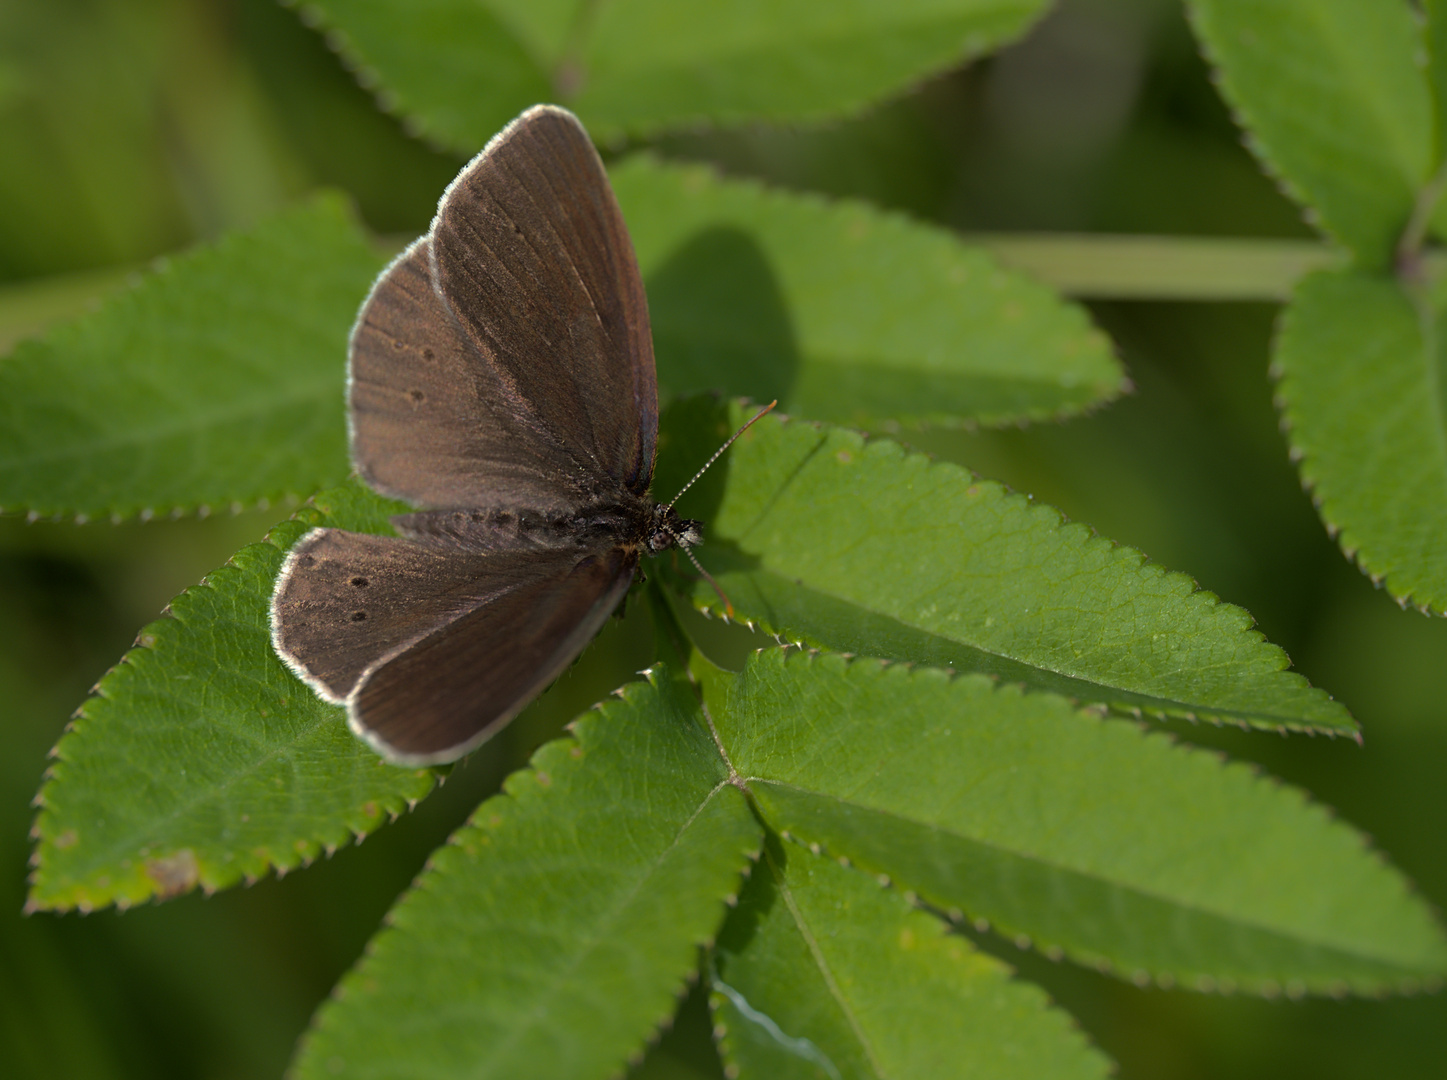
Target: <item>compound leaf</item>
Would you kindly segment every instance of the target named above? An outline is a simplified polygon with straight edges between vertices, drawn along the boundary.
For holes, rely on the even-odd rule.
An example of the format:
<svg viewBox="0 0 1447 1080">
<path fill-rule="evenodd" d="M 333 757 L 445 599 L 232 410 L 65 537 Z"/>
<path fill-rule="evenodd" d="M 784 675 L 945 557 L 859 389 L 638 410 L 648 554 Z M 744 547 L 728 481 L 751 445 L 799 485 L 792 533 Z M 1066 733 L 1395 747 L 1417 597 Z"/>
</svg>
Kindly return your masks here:
<svg viewBox="0 0 1447 1080">
<path fill-rule="evenodd" d="M 711 941 L 760 841 L 760 829 L 739 789 L 731 784 L 690 688 L 660 667 L 573 725 L 571 737 L 548 744 L 436 854 L 413 890 L 401 900 L 360 966 L 347 977 L 305 1042 L 296 1070 L 298 1076 L 416 1077 L 599 1078 L 616 1075 L 674 1009 L 687 977 L 697 970 L 699 945 Z"/>
<path fill-rule="evenodd" d="M 1408 990 L 1436 982 L 1447 968 L 1447 942 L 1426 905 L 1356 831 L 1332 819 L 1301 792 L 1135 725 L 1079 712 L 1057 696 L 997 687 L 987 678 L 770 649 L 754 655 L 741 675 L 711 674 L 707 703 L 733 767 L 743 776 L 769 825 L 911 890 L 935 906 L 990 925 L 1008 936 L 1143 980 L 1278 993 Z"/>
</svg>

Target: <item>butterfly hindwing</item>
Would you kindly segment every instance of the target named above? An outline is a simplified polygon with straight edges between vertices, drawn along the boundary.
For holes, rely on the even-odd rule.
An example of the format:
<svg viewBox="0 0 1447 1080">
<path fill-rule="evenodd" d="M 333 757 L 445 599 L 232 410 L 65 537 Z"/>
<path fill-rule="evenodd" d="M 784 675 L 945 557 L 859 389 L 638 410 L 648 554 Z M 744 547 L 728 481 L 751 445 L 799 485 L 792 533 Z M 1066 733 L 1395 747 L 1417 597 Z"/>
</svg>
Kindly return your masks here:
<svg viewBox="0 0 1447 1080">
<path fill-rule="evenodd" d="M 601 628 L 632 584 L 638 553 L 612 548 L 581 557 L 568 553 L 551 574 L 511 579 L 509 588 L 446 626 L 383 659 L 365 672 L 347 702 L 352 730 L 386 757 L 399 764 L 420 765 L 451 761 L 471 750 L 507 722 L 563 672 Z M 533 556 L 532 563 L 555 561 L 562 552 Z"/>
<path fill-rule="evenodd" d="M 273 645 L 290 667 L 328 701 L 347 702 L 353 729 L 392 761 L 417 764 L 451 760 L 473 747 L 541 691 L 578 655 L 627 591 L 638 555 L 610 545 L 590 550 L 575 543 L 544 546 L 477 529 L 460 544 L 446 546 L 320 527 L 302 537 L 287 558 L 272 599 Z"/>
</svg>

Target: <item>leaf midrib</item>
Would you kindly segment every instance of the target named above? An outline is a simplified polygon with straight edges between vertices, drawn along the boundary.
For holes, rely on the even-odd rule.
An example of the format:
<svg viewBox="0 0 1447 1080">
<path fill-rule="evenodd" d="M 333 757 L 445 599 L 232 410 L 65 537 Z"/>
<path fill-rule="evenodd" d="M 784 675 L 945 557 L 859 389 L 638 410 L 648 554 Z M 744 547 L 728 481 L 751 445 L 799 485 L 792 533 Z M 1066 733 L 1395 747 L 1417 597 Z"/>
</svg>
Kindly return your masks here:
<svg viewBox="0 0 1447 1080">
<path fill-rule="evenodd" d="M 800 934 L 803 938 L 831 996 L 836 1002 L 867 1059 L 876 1077 L 880 1080 L 888 1080 L 888 1076 L 879 1060 L 873 1045 L 866 1035 L 852 1007 L 847 1001 L 817 940 L 802 913 L 783 873 L 766 848 L 765 853 L 778 885 L 780 893 Z"/>
<path fill-rule="evenodd" d="M 851 809 L 879 815 L 961 841 L 981 846 L 1008 856 L 1033 863 L 1045 869 L 1080 876 L 1111 888 L 1123 889 L 1131 893 L 1187 911 L 1218 919 L 1309 946 L 1345 954 L 1375 964 L 1400 966 L 1401 960 L 1362 952 L 1356 947 L 1349 947 L 1323 940 L 1313 935 L 1287 933 L 1280 928 L 1257 920 L 1224 913 L 1194 901 L 1184 901 L 1133 883 L 1122 883 L 1103 876 L 1098 870 L 1076 868 L 1064 863 L 1004 846 L 997 842 L 967 835 L 944 826 L 859 802 L 851 802 L 839 796 L 817 791 L 788 782 L 759 776 L 745 778 L 746 783 L 758 783 L 791 790 L 810 797 L 828 800 Z M 1404 975 L 1418 970 L 1404 965 Z M 1079 954 L 1079 948 L 1066 947 Z"/>
<path fill-rule="evenodd" d="M 1148 699 L 1154 706 L 1113 700 L 1111 695 L 1096 695 L 1083 700 L 1101 702 L 1112 709 L 1130 713 L 1137 709 L 1154 708 L 1165 716 L 1220 716 L 1295 730 L 1318 731 L 1332 735 L 1353 736 L 1353 729 L 1329 725 L 1300 716 L 1288 716 L 1237 708 L 1191 703 L 1113 684 L 1061 670 L 1035 661 L 1018 657 L 904 620 L 864 600 L 843 595 L 804 577 L 801 581 L 808 589 L 879 618 L 891 620 L 914 632 L 927 635 L 940 641 L 1074 682 L 1115 691 L 1116 695 Z M 780 624 L 765 614 L 754 614 L 752 619 L 769 633 L 789 636 L 825 649 L 835 650 L 835 644 L 795 627 Z M 780 582 L 788 583 L 798 580 L 770 563 L 767 556 L 752 552 L 745 552 L 759 559 L 759 568 Z M 1033 692 L 1058 692 L 1045 687 L 1022 683 Z M 755 571 L 740 569 L 724 571 L 750 576 Z M 914 658 L 897 656 L 885 658 L 908 662 Z"/>
<path fill-rule="evenodd" d="M 586 936 L 584 946 L 576 951 L 571 961 L 552 978 L 547 993 L 538 995 L 539 1001 L 529 1015 L 510 1024 L 509 1033 L 486 1058 L 479 1059 L 479 1064 L 487 1064 L 491 1074 L 496 1075 L 495 1063 L 505 1061 L 524 1036 L 547 1026 L 548 1003 L 557 996 L 559 988 L 569 983 L 583 963 L 597 952 L 599 943 L 614 936 L 603 931 L 613 926 L 631 906 L 659 868 L 678 847 L 687 832 L 720 791 L 732 785 L 726 779 L 718 782 L 701 801 L 693 813 L 679 828 L 670 844 L 652 860 L 649 870 L 593 924 L 594 932 Z"/>
<path fill-rule="evenodd" d="M 47 453 L 29 453 L 8 458 L 0 469 L 12 469 L 92 457 L 103 451 L 149 446 L 180 436 L 203 434 L 253 417 L 273 415 L 279 410 L 317 403 L 325 399 L 337 399 L 338 383 L 335 373 L 328 373 L 325 377 L 299 384 L 293 392 L 281 394 L 271 393 L 264 398 L 248 397 L 229 407 L 208 410 L 198 418 L 193 414 L 182 420 L 178 415 L 169 421 L 147 427 L 142 431 L 129 430 L 81 442 L 68 442 L 66 446 Z"/>
</svg>

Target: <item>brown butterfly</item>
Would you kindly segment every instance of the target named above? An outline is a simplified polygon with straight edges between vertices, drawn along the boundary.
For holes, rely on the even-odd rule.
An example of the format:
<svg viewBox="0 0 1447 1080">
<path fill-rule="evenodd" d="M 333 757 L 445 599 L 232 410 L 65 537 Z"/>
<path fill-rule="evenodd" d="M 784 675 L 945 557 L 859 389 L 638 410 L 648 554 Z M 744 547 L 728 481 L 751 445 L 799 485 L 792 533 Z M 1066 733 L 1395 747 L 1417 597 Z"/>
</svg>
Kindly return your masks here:
<svg viewBox="0 0 1447 1080">
<path fill-rule="evenodd" d="M 271 603 L 274 648 L 293 671 L 327 701 L 346 704 L 351 729 L 392 763 L 418 765 L 455 761 L 507 723 L 571 663 L 627 593 L 642 555 L 700 543 L 699 525 L 649 498 L 657 441 L 657 385 L 645 295 L 629 236 L 600 160 L 579 121 L 562 108 L 538 105 L 519 116 L 464 168 L 443 195 L 430 230 L 382 272 L 350 334 L 349 391 L 351 453 L 359 474 L 375 489 L 423 509 L 392 519 L 399 538 L 318 527 L 301 538 L 283 563 Z"/>
</svg>

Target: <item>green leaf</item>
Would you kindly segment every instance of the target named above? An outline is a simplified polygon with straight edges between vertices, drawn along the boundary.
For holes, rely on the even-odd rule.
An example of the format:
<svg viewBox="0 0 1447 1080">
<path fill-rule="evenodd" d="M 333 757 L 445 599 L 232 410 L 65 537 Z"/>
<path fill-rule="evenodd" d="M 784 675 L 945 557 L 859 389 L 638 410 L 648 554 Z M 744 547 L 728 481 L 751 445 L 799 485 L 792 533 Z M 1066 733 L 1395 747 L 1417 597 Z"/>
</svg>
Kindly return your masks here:
<svg viewBox="0 0 1447 1080">
<path fill-rule="evenodd" d="M 347 475 L 343 390 L 347 329 L 379 265 L 342 201 L 327 197 L 168 263 L 133 289 L 113 297 L 96 314 L 58 328 L 39 341 L 22 342 L 0 365 L 0 508 L 43 516 L 124 518 L 263 504 L 339 482 Z"/>
<path fill-rule="evenodd" d="M 1427 74 L 1433 109 L 1433 145 L 1431 159 L 1436 174 L 1419 196 L 1417 211 L 1409 228 L 1408 245 L 1420 243 L 1421 237 L 1412 233 L 1425 227 L 1439 240 L 1447 236 L 1447 200 L 1443 197 L 1447 190 L 1447 9 L 1440 0 L 1425 0 L 1423 7 L 1426 16 L 1425 35 L 1427 54 Z"/>
<path fill-rule="evenodd" d="M 326 31 L 328 45 L 340 54 L 364 87 L 374 90 L 383 109 L 401 115 L 409 132 L 473 154 L 525 107 L 558 98 L 545 59 L 521 33 L 504 5 L 473 0 L 281 0 L 298 8 L 305 23 Z M 536 4 L 540 14 L 561 16 L 558 32 L 565 32 L 573 17 L 565 9 L 579 7 L 582 0 Z"/>
<path fill-rule="evenodd" d="M 549 743 L 438 852 L 412 892 L 399 903 L 362 964 L 343 981 L 338 999 L 325 1007 L 297 1062 L 297 1076 L 508 1077 L 580 1078 L 613 1076 L 672 1012 L 687 977 L 698 968 L 698 946 L 711 940 L 760 840 L 760 828 L 725 769 L 688 685 L 658 669 L 573 725 L 573 737 Z"/>
<path fill-rule="evenodd" d="M 1064 524 L 1059 513 L 950 464 L 934 463 L 887 440 L 867 440 L 853 432 L 768 416 L 758 423 L 680 500 L 679 511 L 706 523 L 700 557 L 732 600 L 738 616 L 786 638 L 829 649 L 979 671 L 1086 701 L 1163 715 L 1195 716 L 1271 729 L 1305 729 L 1352 735 L 1357 726 L 1342 707 L 1287 668 L 1287 657 L 1252 629 L 1250 615 L 1079 524 Z M 680 485 L 750 411 L 696 399 L 668 410 L 656 489 L 665 496 Z M 722 605 L 707 583 L 689 583 L 695 606 L 716 612 Z"/>
<path fill-rule="evenodd" d="M 1045 0 L 895 0 L 891 3 L 766 0 L 725 4 L 696 0 L 620 0 L 606 4 L 528 0 L 312 0 L 301 5 L 304 19 L 329 31 L 328 38 L 369 86 L 381 86 L 384 105 L 403 114 L 416 131 L 464 151 L 474 151 L 523 108 L 545 99 L 574 107 L 596 137 L 606 140 L 706 122 L 731 124 L 754 120 L 797 122 L 846 114 L 1015 39 L 1043 12 Z"/>
<path fill-rule="evenodd" d="M 873 879 L 792 845 L 771 845 L 719 937 L 712 1000 L 723 1055 L 739 1076 L 789 1080 L 848 1080 L 885 1077 L 934 1078 L 981 1076 L 1035 1080 L 1106 1076 L 1110 1064 L 1087 1045 L 1066 1015 L 1051 1008 L 1039 988 L 1011 981 L 1009 969 L 910 904 L 896 891 L 880 887 Z"/>
<path fill-rule="evenodd" d="M 742 775 L 768 824 L 914 891 L 932 904 L 993 925 L 999 932 L 1136 978 L 1266 993 L 1418 988 L 1447 972 L 1447 943 L 1426 905 L 1354 829 L 1334 821 L 1301 792 L 1132 724 L 1077 712 L 1059 697 L 997 687 L 984 677 L 773 650 L 754 654 L 741 676 L 715 674 L 707 684 L 709 710 L 733 767 Z"/>
<path fill-rule="evenodd" d="M 1399 600 L 1441 614 L 1447 613 L 1447 396 L 1442 382 L 1447 326 L 1447 294 L 1421 298 L 1419 306 L 1395 281 L 1348 271 L 1314 273 L 1303 280 L 1282 318 L 1273 369 L 1280 381 L 1278 393 L 1294 456 L 1300 460 L 1303 481 L 1313 492 L 1323 518 L 1346 553 Z"/>
<path fill-rule="evenodd" d="M 1434 122 L 1434 151 L 1432 155 L 1433 166 L 1441 166 L 1447 154 L 1447 9 L 1442 0 L 1424 0 L 1423 6 L 1426 16 L 1426 39 L 1428 51 L 1428 78 L 1432 99 Z"/>
<path fill-rule="evenodd" d="M 102 679 L 59 742 L 38 804 L 36 866 L 29 903 L 32 908 L 91 908 L 173 896 L 197 886 L 210 891 L 309 862 L 320 854 L 366 834 L 432 790 L 433 773 L 392 768 L 350 734 L 342 708 L 326 704 L 294 677 L 272 650 L 268 621 L 269 599 L 286 548 L 311 527 L 322 524 L 386 532 L 386 514 L 396 509 L 358 486 L 348 486 L 317 500 L 321 509 L 307 508 L 172 601 L 167 617 L 144 627 L 134 648 Z"/>
<path fill-rule="evenodd" d="M 638 133 L 701 122 L 736 124 L 747 121 L 797 122 L 845 114 L 1016 39 L 1045 11 L 1045 0 L 894 0 L 886 5 L 862 0 L 821 4 L 813 0 L 754 0 L 724 4 L 698 0 L 630 0 L 601 6 L 582 54 L 576 108 L 605 137 L 615 130 Z"/>
<path fill-rule="evenodd" d="M 1092 327 L 1083 310 L 946 233 L 860 204 L 767 190 L 756 183 L 722 179 L 706 168 L 671 166 L 638 155 L 610 171 L 645 276 L 661 385 L 678 394 L 713 388 L 763 401 L 778 398 L 784 409 L 814 418 L 858 424 L 910 421 L 999 423 L 1056 417 L 1097 405 L 1121 392 L 1125 378 L 1106 338 Z"/>
<path fill-rule="evenodd" d="M 1430 170 L 1434 142 L 1430 94 L 1420 65 L 1421 35 L 1406 0 L 1281 0 L 1265 5 L 1256 0 L 1190 0 L 1195 29 L 1217 71 L 1221 89 L 1247 131 L 1248 141 L 1259 158 L 1311 212 L 1325 231 L 1356 254 L 1361 264 L 1386 265 Z"/>
</svg>

